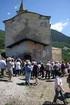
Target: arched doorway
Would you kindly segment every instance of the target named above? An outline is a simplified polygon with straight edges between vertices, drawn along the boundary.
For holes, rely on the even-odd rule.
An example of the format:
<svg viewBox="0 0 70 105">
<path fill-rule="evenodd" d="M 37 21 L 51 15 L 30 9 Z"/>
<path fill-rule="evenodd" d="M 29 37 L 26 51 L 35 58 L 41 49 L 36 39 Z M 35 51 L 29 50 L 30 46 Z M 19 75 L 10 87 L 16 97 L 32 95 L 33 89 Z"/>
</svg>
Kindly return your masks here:
<svg viewBox="0 0 70 105">
<path fill-rule="evenodd" d="M 24 60 L 30 60 L 31 62 L 32 57 L 31 59 L 31 55 L 32 54 L 26 53 L 24 55 Z"/>
</svg>

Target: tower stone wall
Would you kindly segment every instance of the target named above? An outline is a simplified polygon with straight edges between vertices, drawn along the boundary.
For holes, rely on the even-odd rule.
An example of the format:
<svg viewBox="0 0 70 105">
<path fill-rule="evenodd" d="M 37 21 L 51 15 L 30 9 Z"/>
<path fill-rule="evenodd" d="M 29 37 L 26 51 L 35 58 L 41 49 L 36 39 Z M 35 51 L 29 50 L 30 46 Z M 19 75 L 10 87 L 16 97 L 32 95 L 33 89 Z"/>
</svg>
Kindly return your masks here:
<svg viewBox="0 0 70 105">
<path fill-rule="evenodd" d="M 10 19 L 4 21 L 5 25 L 5 30 L 6 34 L 5 37 L 5 41 L 6 55 L 9 56 L 15 56 L 24 55 L 24 53 L 30 53 L 32 58 L 35 58 L 37 61 L 40 60 L 44 62 L 46 62 L 46 61 L 51 59 L 52 55 L 51 42 L 51 38 L 50 23 L 50 16 L 46 16 L 38 14 L 39 13 L 30 12 L 26 10 L 24 11 L 22 11 L 17 14 L 17 15 Z"/>
</svg>

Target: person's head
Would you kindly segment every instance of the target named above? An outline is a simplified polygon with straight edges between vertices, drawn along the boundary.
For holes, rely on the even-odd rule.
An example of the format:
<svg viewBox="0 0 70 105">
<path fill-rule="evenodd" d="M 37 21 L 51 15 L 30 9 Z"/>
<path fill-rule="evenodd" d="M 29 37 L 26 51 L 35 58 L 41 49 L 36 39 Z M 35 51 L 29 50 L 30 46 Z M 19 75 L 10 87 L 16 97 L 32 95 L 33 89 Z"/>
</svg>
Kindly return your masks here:
<svg viewBox="0 0 70 105">
<path fill-rule="evenodd" d="M 17 62 L 21 62 L 21 59 L 19 58 L 17 58 Z"/>
<path fill-rule="evenodd" d="M 26 64 L 28 65 L 32 65 L 31 64 L 30 60 L 26 60 Z"/>
<path fill-rule="evenodd" d="M 11 59 L 13 58 L 9 57 L 7 58 L 7 62 L 9 62 L 13 60 Z"/>
</svg>

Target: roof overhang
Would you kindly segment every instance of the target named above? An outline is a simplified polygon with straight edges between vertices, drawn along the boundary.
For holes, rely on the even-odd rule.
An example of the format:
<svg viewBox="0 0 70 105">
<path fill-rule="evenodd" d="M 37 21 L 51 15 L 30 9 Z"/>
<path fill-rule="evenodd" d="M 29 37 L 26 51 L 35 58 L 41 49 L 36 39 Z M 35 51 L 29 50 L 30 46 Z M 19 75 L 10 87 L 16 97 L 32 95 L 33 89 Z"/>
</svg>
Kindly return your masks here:
<svg viewBox="0 0 70 105">
<path fill-rule="evenodd" d="M 42 44 L 40 45 L 48 46 L 50 44 L 44 44 L 46 43 L 39 42 L 35 40 L 29 39 L 23 39 L 21 40 L 16 42 L 12 44 L 7 46 L 7 48 L 12 48 L 17 45 L 18 45 L 23 42 L 26 41 L 31 41 L 35 43 Z"/>
</svg>

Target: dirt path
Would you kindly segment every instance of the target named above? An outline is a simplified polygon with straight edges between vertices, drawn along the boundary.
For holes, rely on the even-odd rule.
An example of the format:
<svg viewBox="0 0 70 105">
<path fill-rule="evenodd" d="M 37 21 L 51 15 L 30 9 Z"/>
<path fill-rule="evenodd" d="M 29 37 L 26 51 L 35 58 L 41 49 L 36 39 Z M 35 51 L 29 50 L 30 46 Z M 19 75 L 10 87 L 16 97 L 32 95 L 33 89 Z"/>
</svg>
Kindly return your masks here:
<svg viewBox="0 0 70 105">
<path fill-rule="evenodd" d="M 39 80 L 39 84 L 35 86 L 34 85 L 28 86 L 24 85 L 24 82 L 23 77 L 13 77 L 12 80 L 12 82 L 7 82 L 7 80 L 6 82 L 7 78 L 3 78 L 3 81 L 0 77 L 0 105 L 44 105 L 42 104 L 46 101 L 51 101 L 53 100 L 54 92 L 54 88 L 53 90 L 54 86 L 54 82 L 50 81 L 50 82 L 45 81 L 47 80 Z M 63 78 L 63 82 L 64 86 L 63 84 L 65 90 L 68 91 L 70 91 L 68 88 L 67 84 L 66 83 L 66 78 Z M 31 81 L 32 84 L 34 81 Z M 69 99 L 68 101 L 70 101 Z M 70 105 L 70 103 L 68 104 Z"/>
</svg>

